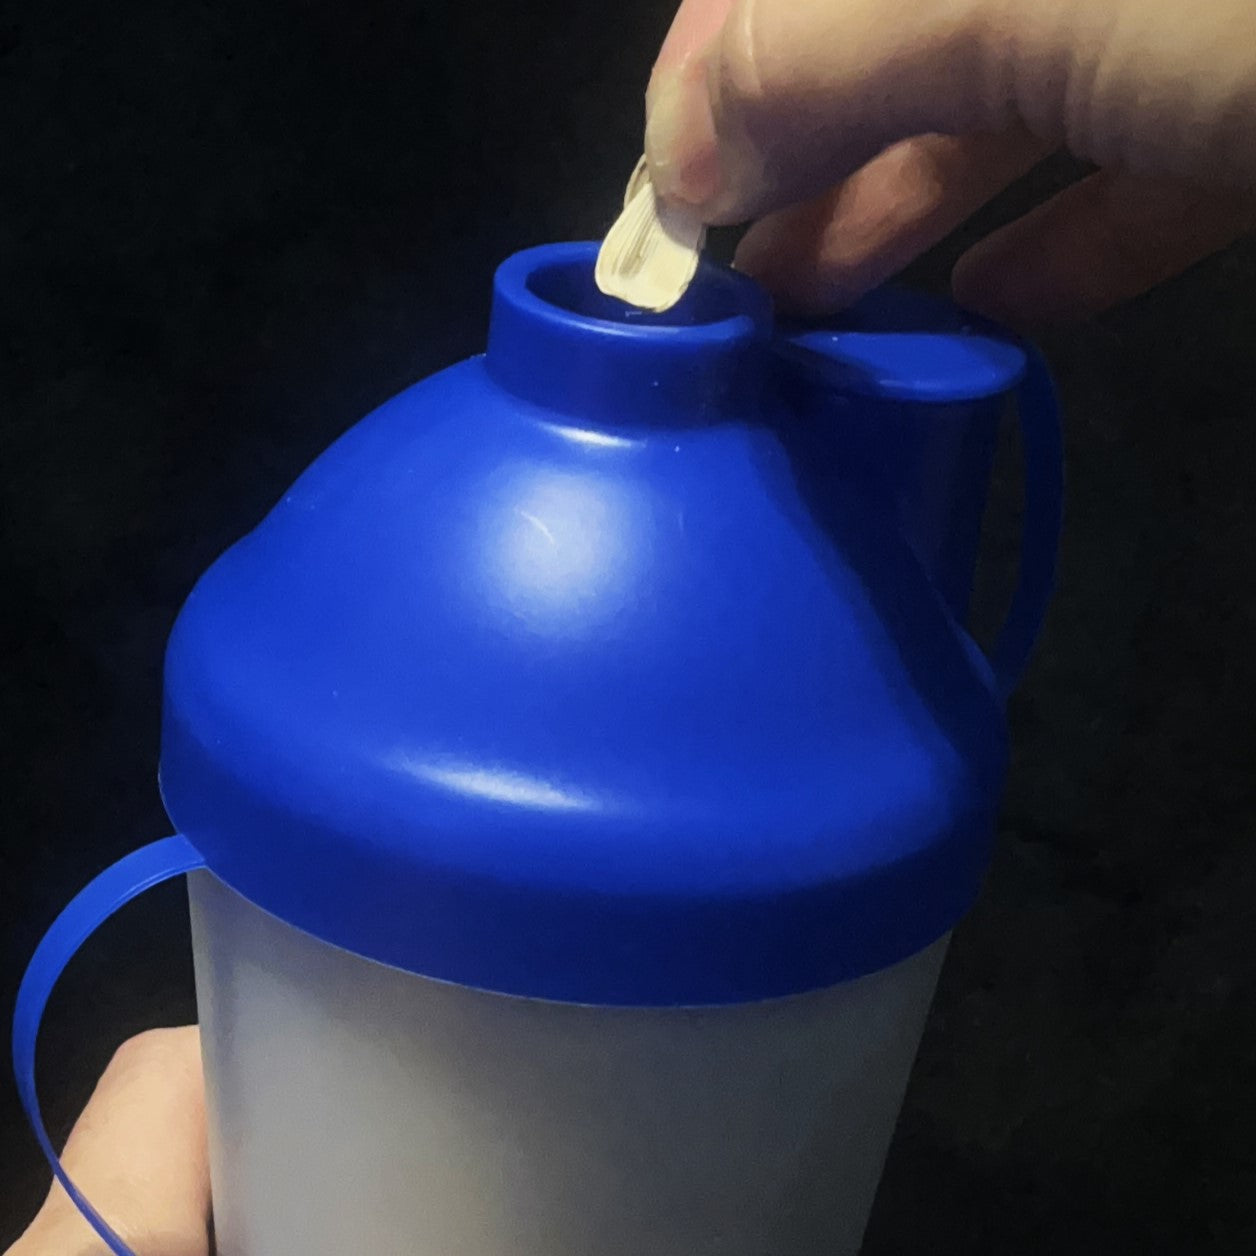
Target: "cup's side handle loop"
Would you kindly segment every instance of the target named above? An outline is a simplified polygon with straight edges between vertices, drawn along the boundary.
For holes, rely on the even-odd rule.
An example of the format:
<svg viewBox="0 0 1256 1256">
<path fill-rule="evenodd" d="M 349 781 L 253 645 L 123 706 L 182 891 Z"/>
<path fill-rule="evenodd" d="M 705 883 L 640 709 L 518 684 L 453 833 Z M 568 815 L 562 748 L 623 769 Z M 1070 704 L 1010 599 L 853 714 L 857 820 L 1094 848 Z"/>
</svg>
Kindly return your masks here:
<svg viewBox="0 0 1256 1256">
<path fill-rule="evenodd" d="M 98 876 L 65 907 L 39 943 L 22 979 L 16 1000 L 12 1037 L 12 1055 L 20 1098 L 28 1119 L 57 1180 L 114 1256 L 134 1256 L 131 1250 L 84 1198 L 63 1168 L 44 1125 L 37 1096 L 35 1060 L 39 1028 L 52 988 L 73 956 L 102 923 L 136 896 L 164 881 L 205 866 L 203 858 L 185 837 L 176 835 L 155 842 L 127 855 Z"/>
<path fill-rule="evenodd" d="M 1064 480 L 1063 443 L 1059 406 L 1049 368 L 1034 346 L 997 326 L 936 298 L 891 286 L 876 290 L 831 322 L 780 323 L 774 346 L 785 380 L 804 379 L 809 386 L 881 402 L 972 403 L 1016 389 L 1023 448 L 1025 490 L 1019 577 L 1006 619 L 989 653 L 996 691 L 1005 703 L 1020 681 L 1042 627 L 1053 589 L 1063 521 Z"/>
<path fill-rule="evenodd" d="M 1059 402 L 1050 370 L 1039 352 L 1025 343 L 1026 370 L 1016 394 L 1021 432 L 1024 470 L 1024 506 L 1018 579 L 1004 623 L 990 650 L 990 659 L 998 694 L 1005 703 L 1020 682 L 1044 622 L 1054 587 L 1063 524 L 1064 502 L 1064 447 Z"/>
</svg>

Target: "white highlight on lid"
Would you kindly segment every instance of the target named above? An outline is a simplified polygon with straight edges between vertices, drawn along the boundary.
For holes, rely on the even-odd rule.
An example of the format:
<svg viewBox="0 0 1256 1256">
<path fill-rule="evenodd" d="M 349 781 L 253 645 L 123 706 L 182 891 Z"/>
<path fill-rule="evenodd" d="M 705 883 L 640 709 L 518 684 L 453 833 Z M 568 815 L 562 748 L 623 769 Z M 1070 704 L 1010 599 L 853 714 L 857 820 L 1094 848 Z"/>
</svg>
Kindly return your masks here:
<svg viewBox="0 0 1256 1256">
<path fill-rule="evenodd" d="M 595 810 L 599 805 L 596 799 L 552 782 L 503 768 L 489 768 L 446 760 L 424 761 L 404 752 L 398 752 L 392 759 L 391 766 L 413 777 L 448 789 L 452 792 L 515 806 L 548 811 Z"/>
</svg>

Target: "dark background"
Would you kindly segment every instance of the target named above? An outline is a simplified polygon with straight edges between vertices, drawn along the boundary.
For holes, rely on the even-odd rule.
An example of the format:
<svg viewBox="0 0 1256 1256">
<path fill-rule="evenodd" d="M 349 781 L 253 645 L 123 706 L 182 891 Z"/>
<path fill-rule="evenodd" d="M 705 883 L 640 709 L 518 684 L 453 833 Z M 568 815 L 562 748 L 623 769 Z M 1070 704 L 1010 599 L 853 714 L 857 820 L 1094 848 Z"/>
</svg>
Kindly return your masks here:
<svg viewBox="0 0 1256 1256">
<path fill-rule="evenodd" d="M 3 800 L 0 806 L 0 1013 L 6 1025 L 20 967 L 58 908 L 101 866 L 166 829 L 154 782 L 162 641 L 197 573 L 268 508 L 304 465 L 351 421 L 407 383 L 481 347 L 492 266 L 521 245 L 604 232 L 640 143 L 642 85 L 670 15 L 666 0 L 480 7 L 437 0 L 63 3 L 0 7 L 0 621 L 3 631 Z M 1245 244 L 1099 323 L 1047 339 L 1069 414 L 1070 518 L 1059 594 L 1038 659 L 1012 713 L 1017 750 L 997 860 L 982 903 L 956 938 L 868 1236 L 869 1256 L 1256 1252 L 1256 736 L 1256 505 L 1256 248 Z M 184 904 L 169 886 L 109 925 L 66 975 L 44 1035 L 43 1089 L 54 1137 L 62 1136 L 119 1039 L 145 1026 L 193 1018 Z M 43 1193 L 46 1177 L 6 1076 L 0 1086 L 0 1245 L 14 1238 Z M 1078 173 L 1053 161 L 915 269 L 918 282 L 940 287 L 961 244 Z M 1015 538 L 1008 522 L 993 527 L 992 588 L 1005 575 Z"/>
</svg>

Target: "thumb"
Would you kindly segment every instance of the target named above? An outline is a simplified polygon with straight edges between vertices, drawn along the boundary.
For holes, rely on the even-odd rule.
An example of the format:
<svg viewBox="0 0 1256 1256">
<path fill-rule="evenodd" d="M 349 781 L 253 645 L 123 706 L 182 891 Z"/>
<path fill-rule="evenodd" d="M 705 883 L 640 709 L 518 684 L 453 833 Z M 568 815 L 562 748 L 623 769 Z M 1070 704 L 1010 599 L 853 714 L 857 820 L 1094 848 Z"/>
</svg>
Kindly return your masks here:
<svg viewBox="0 0 1256 1256">
<path fill-rule="evenodd" d="M 1246 187 L 1256 186 L 1256 6 L 1248 0 L 1208 0 L 1185 11 L 1177 0 L 902 0 L 734 0 L 704 46 L 691 52 L 689 45 L 712 28 L 723 7 L 712 0 L 687 0 L 676 20 L 680 47 L 661 59 L 649 92 L 646 149 L 655 185 L 663 196 L 691 203 L 712 223 L 739 222 L 820 194 L 896 142 L 923 134 L 964 135 L 1022 130 L 1046 145 L 1066 144 L 1078 157 L 1148 175 Z"/>
</svg>

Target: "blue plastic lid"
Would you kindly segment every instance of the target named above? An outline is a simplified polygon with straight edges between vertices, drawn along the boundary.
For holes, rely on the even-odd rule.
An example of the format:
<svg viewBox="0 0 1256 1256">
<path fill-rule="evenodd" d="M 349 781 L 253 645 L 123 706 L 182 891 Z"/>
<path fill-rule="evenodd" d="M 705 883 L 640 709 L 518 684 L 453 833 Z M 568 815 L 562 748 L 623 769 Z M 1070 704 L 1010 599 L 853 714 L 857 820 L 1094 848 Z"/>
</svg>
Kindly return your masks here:
<svg viewBox="0 0 1256 1256">
<path fill-rule="evenodd" d="M 497 273 L 488 352 L 412 387 L 362 421 L 314 463 L 262 524 L 213 565 L 189 597 L 168 646 L 162 789 L 171 816 L 222 880 L 271 913 L 338 946 L 418 974 L 505 993 L 598 1004 L 716 1004 L 772 997 L 827 986 L 903 959 L 950 929 L 975 898 L 986 866 L 1006 756 L 1004 720 L 985 661 L 951 617 L 880 501 L 856 480 L 830 435 L 776 399 L 769 385 L 770 310 L 749 279 L 706 267 L 683 305 L 666 316 L 638 316 L 595 292 L 593 244 L 539 248 L 509 259 Z"/>
<path fill-rule="evenodd" d="M 976 401 L 1008 392 L 1024 377 L 1027 357 L 1021 345 L 1004 330 L 944 300 L 906 289 L 885 287 L 867 295 L 850 308 L 822 324 L 785 323 L 779 328 L 775 348 L 779 355 L 848 395 L 891 400 L 939 403 Z"/>
</svg>

